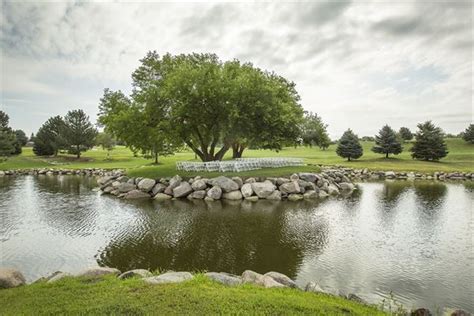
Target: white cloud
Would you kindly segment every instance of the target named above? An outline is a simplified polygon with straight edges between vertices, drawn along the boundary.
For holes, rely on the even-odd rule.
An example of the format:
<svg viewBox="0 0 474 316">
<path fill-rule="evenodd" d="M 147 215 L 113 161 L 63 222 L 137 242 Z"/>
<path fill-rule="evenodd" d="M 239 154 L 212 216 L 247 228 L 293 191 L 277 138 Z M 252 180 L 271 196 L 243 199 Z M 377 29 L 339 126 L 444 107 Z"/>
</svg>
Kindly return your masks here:
<svg viewBox="0 0 474 316">
<path fill-rule="evenodd" d="M 328 124 L 331 135 L 337 138 L 348 126 L 361 135 L 372 135 L 386 122 L 397 128 L 403 125 L 413 128 L 422 120 L 433 119 L 449 132 L 460 132 L 472 119 L 472 3 L 466 2 L 425 4 L 417 2 L 390 3 L 384 2 L 331 2 L 274 4 L 270 3 L 104 3 L 79 2 L 59 3 L 22 3 L 2 2 L 0 7 L 1 79 L 1 107 L 9 112 L 12 124 L 29 132 L 36 130 L 49 115 L 64 114 L 68 109 L 82 107 L 94 118 L 103 88 L 129 90 L 132 72 L 149 49 L 163 53 L 214 52 L 224 59 L 238 58 L 276 72 L 296 82 L 305 109 L 320 113 Z"/>
</svg>

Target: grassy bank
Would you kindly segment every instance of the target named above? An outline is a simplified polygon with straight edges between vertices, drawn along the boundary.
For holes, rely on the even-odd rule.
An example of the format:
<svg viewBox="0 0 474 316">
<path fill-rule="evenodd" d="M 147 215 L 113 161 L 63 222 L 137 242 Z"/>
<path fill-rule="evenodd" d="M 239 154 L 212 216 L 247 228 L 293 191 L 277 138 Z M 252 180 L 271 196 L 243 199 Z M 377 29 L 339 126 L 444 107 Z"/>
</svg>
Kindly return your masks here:
<svg viewBox="0 0 474 316">
<path fill-rule="evenodd" d="M 248 150 L 244 151 L 244 157 L 296 157 L 303 158 L 307 166 L 301 167 L 290 167 L 274 169 L 267 169 L 238 173 L 243 176 L 255 175 L 264 176 L 285 176 L 294 172 L 309 171 L 319 171 L 318 165 L 341 165 L 356 168 L 367 168 L 375 170 L 411 171 L 427 173 L 438 171 L 474 171 L 474 146 L 467 143 L 460 139 L 448 139 L 447 142 L 449 151 L 449 155 L 439 162 L 418 161 L 411 159 L 409 149 L 412 144 L 406 144 L 402 154 L 386 159 L 381 155 L 370 152 L 374 142 L 362 142 L 364 150 L 364 157 L 355 161 L 348 162 L 336 155 L 334 144 L 324 151 L 317 148 L 298 147 L 296 148 L 288 147 L 279 152 L 264 150 Z M 37 157 L 33 155 L 31 148 L 24 148 L 22 155 L 10 158 L 4 162 L 0 163 L 0 170 L 27 168 L 49 167 L 54 168 L 71 168 L 75 169 L 95 167 L 100 168 L 125 168 L 132 176 L 146 176 L 150 177 L 171 176 L 178 173 L 175 169 L 175 162 L 181 160 L 198 161 L 192 152 L 188 151 L 177 153 L 173 156 L 161 157 L 159 165 L 154 165 L 148 160 L 138 157 L 134 157 L 130 150 L 124 147 L 118 147 L 111 152 L 110 159 L 106 159 L 106 152 L 98 148 L 86 152 L 80 160 L 68 155 L 63 155 L 53 158 Z M 192 177 L 195 173 L 178 172 L 182 175 Z M 230 151 L 224 159 L 231 159 Z"/>
<path fill-rule="evenodd" d="M 337 297 L 320 294 L 304 292 L 293 289 L 266 289 L 254 286 L 244 285 L 233 287 L 227 287 L 211 281 L 202 275 L 197 275 L 193 280 L 180 284 L 148 285 L 139 279 L 133 279 L 122 281 L 114 277 L 94 282 L 73 278 L 62 280 L 52 284 L 40 283 L 7 290 L 0 290 L 1 315 L 37 314 L 129 314 L 138 315 L 142 314 L 181 315 L 238 314 L 247 315 L 251 314 L 284 315 L 294 314 L 323 315 L 385 315 L 374 307 L 366 306 Z"/>
</svg>

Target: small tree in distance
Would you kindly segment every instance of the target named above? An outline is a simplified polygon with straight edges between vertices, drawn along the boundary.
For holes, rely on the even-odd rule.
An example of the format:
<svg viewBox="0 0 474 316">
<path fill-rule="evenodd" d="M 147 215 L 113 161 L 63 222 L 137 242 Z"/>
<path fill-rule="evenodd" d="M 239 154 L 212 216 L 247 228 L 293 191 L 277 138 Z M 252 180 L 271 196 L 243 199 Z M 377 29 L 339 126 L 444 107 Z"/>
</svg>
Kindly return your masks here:
<svg viewBox="0 0 474 316">
<path fill-rule="evenodd" d="M 397 155 L 402 152 L 402 147 L 400 143 L 394 130 L 389 126 L 385 124 L 379 132 L 379 134 L 375 136 L 375 145 L 371 150 L 376 153 L 385 154 L 386 158 L 388 158 L 389 154 L 393 154 Z"/>
<path fill-rule="evenodd" d="M 407 141 L 411 141 L 413 138 L 414 137 L 412 132 L 411 132 L 409 128 L 405 127 L 401 127 L 399 131 L 399 134 L 402 139 L 406 142 Z"/>
<path fill-rule="evenodd" d="M 347 129 L 349 130 L 345 131 L 340 140 L 336 149 L 336 152 L 340 157 L 347 158 L 348 161 L 351 161 L 351 159 L 356 159 L 360 158 L 363 154 L 363 149 L 359 142 L 357 135 L 354 134 L 351 129 Z"/>
<path fill-rule="evenodd" d="M 474 144 L 474 124 L 470 124 L 462 134 L 462 138 L 467 142 L 473 144 Z"/>
<path fill-rule="evenodd" d="M 79 109 L 80 110 L 75 110 L 69 111 L 66 115 L 64 119 L 65 125 L 64 135 L 69 148 L 72 153 L 76 154 L 77 158 L 80 158 L 81 152 L 93 147 L 97 132 L 95 128 L 89 120 L 89 118 L 84 111 Z"/>
<path fill-rule="evenodd" d="M 97 135 L 96 139 L 96 143 L 97 145 L 103 147 L 101 148 L 107 151 L 107 158 L 105 159 L 110 159 L 110 153 L 114 148 L 116 145 L 116 141 L 112 135 L 106 132 L 102 132 Z"/>
<path fill-rule="evenodd" d="M 414 145 L 411 149 L 413 158 L 418 159 L 430 161 L 436 161 L 444 157 L 448 154 L 446 142 L 445 144 L 444 140 L 444 135 L 441 129 L 435 126 L 431 121 L 426 121 L 428 122 L 417 124 L 418 129 L 419 129 L 415 135 L 416 140 Z"/>
</svg>

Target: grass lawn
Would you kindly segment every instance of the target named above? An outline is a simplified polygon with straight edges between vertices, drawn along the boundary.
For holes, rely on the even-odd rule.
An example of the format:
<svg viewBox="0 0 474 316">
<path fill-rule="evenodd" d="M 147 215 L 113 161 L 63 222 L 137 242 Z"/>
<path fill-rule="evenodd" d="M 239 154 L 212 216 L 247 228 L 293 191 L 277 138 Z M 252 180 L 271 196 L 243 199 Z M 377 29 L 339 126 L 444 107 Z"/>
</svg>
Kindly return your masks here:
<svg viewBox="0 0 474 316">
<path fill-rule="evenodd" d="M 411 158 L 409 150 L 412 144 L 405 144 L 403 153 L 386 159 L 381 155 L 373 153 L 370 149 L 374 142 L 362 142 L 364 149 L 364 156 L 355 161 L 348 162 L 335 154 L 336 145 L 332 145 L 325 151 L 315 148 L 299 147 L 295 148 L 291 147 L 285 148 L 279 152 L 264 150 L 248 150 L 244 151 L 244 157 L 292 157 L 303 158 L 307 165 L 302 167 L 289 167 L 273 169 L 266 169 L 237 173 L 242 176 L 256 175 L 261 176 L 285 176 L 294 172 L 319 171 L 318 165 L 341 165 L 356 168 L 367 168 L 375 170 L 412 171 L 426 173 L 438 171 L 462 171 L 469 172 L 474 171 L 474 146 L 467 143 L 460 139 L 447 139 L 449 153 L 447 157 L 438 162 L 416 161 Z M 74 156 L 64 155 L 55 158 L 35 157 L 30 148 L 24 148 L 23 153 L 19 156 L 9 158 L 7 161 L 0 163 L 0 170 L 47 167 L 54 168 L 69 168 L 73 169 L 94 167 L 99 168 L 125 168 L 131 176 L 143 176 L 152 177 L 171 176 L 179 173 L 175 170 L 175 162 L 181 160 L 198 161 L 190 151 L 180 152 L 168 157 L 160 157 L 160 165 L 155 165 L 149 160 L 138 157 L 134 157 L 130 150 L 124 147 L 118 147 L 111 152 L 110 159 L 106 160 L 106 152 L 98 148 L 85 152 L 79 161 Z M 188 172 L 179 172 L 182 176 L 193 176 L 197 174 Z M 232 159 L 230 150 L 224 159 Z M 210 173 L 209 176 L 213 176 L 218 173 Z M 234 173 L 227 173 L 228 176 Z"/>
<path fill-rule="evenodd" d="M 373 307 L 363 305 L 337 297 L 323 294 L 310 293 L 292 289 L 269 289 L 248 285 L 229 287 L 211 281 L 202 275 L 197 275 L 193 280 L 178 284 L 148 285 L 139 279 L 131 279 L 122 281 L 112 277 L 93 282 L 76 278 L 64 279 L 53 284 L 39 283 L 7 290 L 0 290 L 0 297 L 1 315 L 76 314 L 127 314 L 134 315 L 149 314 L 172 315 L 192 315 L 228 314 L 253 315 L 257 314 L 274 315 L 289 315 L 296 314 L 319 315 L 387 315 Z"/>
</svg>

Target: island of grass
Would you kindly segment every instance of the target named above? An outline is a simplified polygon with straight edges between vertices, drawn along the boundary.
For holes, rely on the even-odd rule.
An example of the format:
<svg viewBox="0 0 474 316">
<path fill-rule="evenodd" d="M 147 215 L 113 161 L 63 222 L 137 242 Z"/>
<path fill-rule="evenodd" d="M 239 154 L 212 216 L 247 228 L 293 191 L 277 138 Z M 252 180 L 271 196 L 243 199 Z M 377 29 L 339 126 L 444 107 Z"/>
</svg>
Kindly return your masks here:
<svg viewBox="0 0 474 316">
<path fill-rule="evenodd" d="M 80 314 L 121 314 L 140 315 L 144 314 L 181 315 L 237 314 L 244 315 L 264 314 L 269 315 L 290 315 L 295 314 L 318 315 L 387 315 L 374 306 L 363 305 L 340 297 L 288 288 L 263 288 L 252 285 L 226 286 L 212 281 L 200 273 L 190 281 L 174 284 L 149 285 L 140 279 L 134 278 L 126 280 L 120 280 L 114 277 L 108 277 L 94 281 L 78 278 L 68 278 L 52 283 L 40 282 L 26 286 L 0 291 L 1 315 Z"/>
<path fill-rule="evenodd" d="M 394 171 L 409 171 L 423 173 L 446 172 L 474 172 L 473 164 L 474 158 L 474 146 L 459 138 L 446 139 L 449 152 L 447 157 L 438 162 L 412 160 L 410 153 L 411 143 L 404 144 L 404 149 L 401 154 L 387 158 L 371 151 L 374 143 L 369 141 L 361 142 L 365 154 L 359 159 L 349 162 L 338 156 L 335 151 L 336 145 L 331 145 L 326 151 L 315 147 L 287 147 L 278 152 L 266 150 L 246 150 L 243 158 L 262 157 L 286 157 L 303 158 L 305 166 L 262 169 L 237 173 L 205 173 L 209 178 L 218 175 L 235 176 L 260 176 L 271 177 L 286 176 L 299 172 L 320 172 L 320 165 L 338 165 L 358 169 L 367 168 L 371 170 Z M 160 157 L 160 162 L 157 166 L 150 160 L 135 156 L 127 147 L 117 146 L 111 153 L 107 160 L 107 152 L 97 147 L 84 153 L 79 160 L 72 155 L 61 154 L 56 157 L 39 157 L 34 155 L 31 148 L 23 148 L 22 155 L 9 157 L 6 161 L 0 162 L 0 170 L 40 168 L 54 168 L 77 169 L 91 168 L 124 169 L 128 175 L 135 177 L 147 177 L 151 178 L 170 177 L 178 174 L 184 177 L 193 177 L 201 174 L 176 170 L 176 161 L 199 161 L 191 151 L 182 151 L 170 156 Z M 230 151 L 223 159 L 231 159 Z"/>
</svg>

